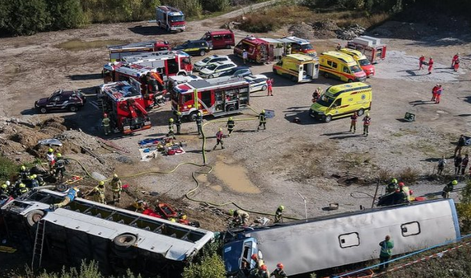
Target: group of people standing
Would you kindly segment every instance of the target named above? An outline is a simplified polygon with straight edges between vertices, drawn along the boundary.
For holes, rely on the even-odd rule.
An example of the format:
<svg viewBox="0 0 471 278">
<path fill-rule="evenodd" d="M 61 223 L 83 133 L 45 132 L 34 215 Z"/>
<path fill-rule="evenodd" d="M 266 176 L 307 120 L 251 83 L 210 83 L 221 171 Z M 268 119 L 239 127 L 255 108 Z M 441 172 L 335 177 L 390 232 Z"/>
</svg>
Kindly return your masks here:
<svg viewBox="0 0 471 278">
<path fill-rule="evenodd" d="M 419 70 L 420 70 L 424 69 L 424 65 L 428 65 L 428 74 L 431 74 L 433 70 L 433 66 L 434 62 L 433 57 L 430 57 L 428 63 L 425 62 L 426 59 L 424 55 L 421 55 L 419 58 Z M 451 67 L 455 72 L 457 72 L 459 68 L 460 60 L 459 53 L 457 53 L 453 56 L 452 60 Z"/>
</svg>

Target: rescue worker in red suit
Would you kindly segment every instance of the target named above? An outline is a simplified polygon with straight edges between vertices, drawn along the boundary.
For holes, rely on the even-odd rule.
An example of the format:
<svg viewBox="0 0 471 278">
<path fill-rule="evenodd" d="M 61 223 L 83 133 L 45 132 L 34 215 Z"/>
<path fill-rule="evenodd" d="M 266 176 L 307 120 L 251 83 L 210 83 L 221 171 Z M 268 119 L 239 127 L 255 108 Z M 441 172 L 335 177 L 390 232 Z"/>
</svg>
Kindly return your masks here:
<svg viewBox="0 0 471 278">
<path fill-rule="evenodd" d="M 456 61 L 460 60 L 459 59 L 459 53 L 458 53 L 454 55 L 452 59 L 451 68 L 454 69 Z"/>
<path fill-rule="evenodd" d="M 439 85 L 439 86 L 436 92 L 435 104 L 439 104 L 440 102 L 441 95 L 443 91 L 442 85 Z"/>
<path fill-rule="evenodd" d="M 422 70 L 423 68 L 423 67 L 425 60 L 425 56 L 422 55 L 419 59 L 419 70 Z"/>
<path fill-rule="evenodd" d="M 438 90 L 440 85 L 438 83 L 437 85 L 433 87 L 432 92 L 432 97 L 431 101 L 434 101 L 432 102 L 436 101 L 437 93 Z"/>
<path fill-rule="evenodd" d="M 266 80 L 268 91 L 267 96 L 273 96 L 272 87 L 273 83 L 273 79 L 269 79 L 271 78 L 267 79 L 267 82 Z"/>
<path fill-rule="evenodd" d="M 433 65 L 434 62 L 432 57 L 430 57 L 428 64 L 428 74 L 431 74 L 432 73 Z"/>
</svg>

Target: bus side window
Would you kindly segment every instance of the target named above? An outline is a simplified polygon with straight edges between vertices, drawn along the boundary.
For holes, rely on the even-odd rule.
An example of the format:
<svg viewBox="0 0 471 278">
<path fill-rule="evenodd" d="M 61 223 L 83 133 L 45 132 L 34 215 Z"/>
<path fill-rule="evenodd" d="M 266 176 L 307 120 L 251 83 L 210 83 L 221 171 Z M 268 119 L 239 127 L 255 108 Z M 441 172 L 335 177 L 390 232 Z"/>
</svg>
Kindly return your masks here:
<svg viewBox="0 0 471 278">
<path fill-rule="evenodd" d="M 339 243 L 341 248 L 347 248 L 357 246 L 361 245 L 360 244 L 359 234 L 355 232 L 352 233 L 344 234 L 343 234 L 338 237 L 339 239 Z"/>
<path fill-rule="evenodd" d="M 409 222 L 401 225 L 401 231 L 403 236 L 405 237 L 412 236 L 420 234 L 421 231 L 419 222 L 415 222 L 417 221 L 413 222 Z"/>
</svg>

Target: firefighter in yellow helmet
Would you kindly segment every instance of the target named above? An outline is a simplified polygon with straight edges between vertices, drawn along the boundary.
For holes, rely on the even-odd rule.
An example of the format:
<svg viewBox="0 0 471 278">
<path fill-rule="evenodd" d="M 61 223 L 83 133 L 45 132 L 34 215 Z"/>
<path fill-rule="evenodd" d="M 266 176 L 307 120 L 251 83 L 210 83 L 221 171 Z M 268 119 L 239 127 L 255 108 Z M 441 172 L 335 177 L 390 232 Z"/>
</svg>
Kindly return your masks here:
<svg viewBox="0 0 471 278">
<path fill-rule="evenodd" d="M 454 185 L 455 187 L 458 183 L 459 182 L 455 179 L 447 184 L 443 189 L 442 193 L 442 197 L 446 199 L 449 198 L 450 198 L 450 194 L 454 189 Z"/>
<path fill-rule="evenodd" d="M 94 201 L 104 204 L 106 204 L 105 197 L 105 183 L 104 181 L 100 181 L 98 185 L 89 191 L 87 192 L 86 196 L 92 195 Z"/>
<path fill-rule="evenodd" d="M 120 179 L 116 173 L 115 175 L 114 173 L 113 178 L 111 181 L 111 187 L 113 194 L 113 202 L 116 203 L 116 202 L 119 203 L 120 201 L 121 194 L 122 190 L 122 183 Z"/>
<path fill-rule="evenodd" d="M 249 214 L 246 212 L 240 209 L 234 210 L 230 209 L 232 210 L 229 210 L 229 214 L 233 217 L 233 221 L 237 221 L 241 224 L 239 225 L 248 226 L 249 220 Z"/>
<path fill-rule="evenodd" d="M 258 124 L 257 133 L 260 129 L 262 125 L 264 130 L 266 129 L 266 117 L 265 110 L 262 110 L 258 117 L 259 121 L 259 126 Z"/>
<path fill-rule="evenodd" d="M 169 131 L 166 136 L 169 137 L 173 137 L 171 138 L 176 139 L 174 131 L 174 119 L 172 118 L 170 118 L 168 123 L 168 127 Z"/>
<path fill-rule="evenodd" d="M 28 192 L 29 190 L 24 183 L 20 183 L 16 189 L 16 195 L 19 196 L 20 196 Z"/>
<path fill-rule="evenodd" d="M 27 169 L 25 165 L 22 165 L 20 168 L 19 175 L 21 179 L 27 179 L 27 178 L 30 174 L 29 170 Z"/>
<path fill-rule="evenodd" d="M 280 205 L 277 209 L 275 213 L 275 219 L 274 223 L 282 223 L 283 221 L 283 212 L 285 208 L 283 205 Z"/>
<path fill-rule="evenodd" d="M 177 133 L 175 134 L 180 135 L 181 133 L 181 128 L 182 120 L 182 116 L 181 112 L 177 112 L 176 115 L 176 117 L 175 124 L 177 128 Z"/>
<path fill-rule="evenodd" d="M 202 135 L 202 128 L 203 116 L 201 112 L 199 110 L 195 118 L 195 123 L 196 121 L 197 127 L 198 135 Z"/>
<path fill-rule="evenodd" d="M 223 144 L 223 139 L 224 135 L 222 131 L 222 128 L 219 128 L 218 133 L 217 131 L 216 136 L 217 142 L 213 149 L 214 151 L 216 148 L 220 143 L 222 149 L 226 149 L 225 148 Z"/>
<path fill-rule="evenodd" d="M 235 126 L 235 120 L 234 122 L 233 117 L 229 117 L 228 121 L 227 122 L 226 126 L 228 130 L 228 135 L 226 136 L 230 137 L 231 133 L 232 133 Z"/>
<path fill-rule="evenodd" d="M 0 195 L 4 195 L 8 196 L 10 195 L 10 191 L 8 185 L 5 183 L 1 185 L 0 188 Z"/>
</svg>

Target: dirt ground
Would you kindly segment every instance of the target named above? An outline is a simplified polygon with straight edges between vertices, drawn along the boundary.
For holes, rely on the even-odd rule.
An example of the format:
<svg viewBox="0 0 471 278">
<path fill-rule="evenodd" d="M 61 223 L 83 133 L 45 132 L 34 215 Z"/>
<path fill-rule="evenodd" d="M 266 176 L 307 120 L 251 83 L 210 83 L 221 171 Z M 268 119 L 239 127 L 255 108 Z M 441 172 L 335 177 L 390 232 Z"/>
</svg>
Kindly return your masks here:
<svg viewBox="0 0 471 278">
<path fill-rule="evenodd" d="M 226 150 L 210 151 L 215 142 L 214 135 L 219 127 L 225 127 L 225 123 L 209 118 L 205 119 L 205 132 L 209 137 L 207 141 L 207 163 L 213 170 L 184 164 L 169 174 L 152 174 L 153 171 L 170 171 L 184 162 L 202 163 L 201 140 L 196 137 L 196 124 L 189 122 L 183 124 L 183 134 L 178 140 L 187 142 L 186 154 L 166 157 L 161 156 L 149 162 L 140 162 L 137 141 L 165 134 L 167 130 L 166 122 L 171 115 L 170 104 L 151 112 L 152 129 L 129 136 L 114 135 L 108 140 L 130 153 L 100 148 L 98 154 L 106 163 L 98 168 L 94 158 L 79 151 L 68 150 L 64 153 L 82 161 L 89 171 L 96 171 L 108 176 L 115 172 L 134 188 L 141 186 L 143 191 L 158 193 L 159 198 L 182 200 L 181 207 L 201 222 L 203 228 L 218 230 L 224 229 L 224 217 L 211 217 L 218 214 L 211 210 L 209 214 L 197 215 L 202 209 L 198 203 L 218 205 L 223 210 L 234 208 L 234 203 L 247 210 L 271 213 L 282 203 L 286 208 L 286 214 L 295 218 L 305 218 L 305 203 L 309 217 L 331 213 L 324 209 L 331 203 L 340 203 L 339 212 L 357 210 L 361 206 L 370 208 L 377 178 L 382 172 L 397 177 L 409 168 L 422 177 L 432 174 L 440 155 L 452 156 L 455 144 L 460 134 L 470 134 L 471 37 L 469 33 L 441 31 L 423 37 L 419 40 L 402 39 L 400 29 L 411 33 L 411 25 L 399 22 L 388 22 L 369 33 L 378 36 L 388 45 L 387 58 L 376 65 L 377 75 L 367 81 L 373 88 L 372 124 L 369 137 L 362 137 L 360 128 L 355 135 L 348 133 L 349 119 L 339 119 L 327 124 L 314 121 L 308 114 L 312 92 L 319 86 L 324 89 L 340 82 L 322 77 L 309 84 L 295 84 L 272 73 L 272 65 L 251 65 L 252 72 L 274 77 L 274 97 L 267 97 L 265 92 L 255 92 L 251 98 L 251 106 L 256 112 L 263 109 L 274 110 L 276 116 L 269 119 L 266 131 L 256 132 L 257 122 L 253 111 L 236 116 L 235 134 L 225 140 Z M 83 29 L 43 33 L 28 37 L 2 38 L 0 42 L 0 58 L 3 62 L 0 72 L 0 116 L 19 118 L 37 123 L 50 117 L 62 117 L 69 128 L 79 129 L 88 136 L 103 136 L 100 129 L 100 113 L 94 105 L 93 87 L 102 83 L 100 74 L 102 67 L 108 60 L 108 53 L 105 47 L 71 51 L 58 46 L 63 43 L 78 39 L 86 42 L 167 40 L 171 43 L 200 38 L 207 30 L 218 29 L 234 15 L 189 23 L 187 31 L 177 34 L 166 34 L 150 22 L 141 22 L 93 25 Z M 89 102 L 85 108 L 77 113 L 36 114 L 32 108 L 35 100 L 49 95 L 58 88 L 84 90 L 89 96 Z M 444 181 L 422 181 L 410 185 L 417 196 L 442 190 Z M 418 71 L 418 57 L 422 54 L 435 60 L 434 74 L 427 75 L 425 70 Z M 444 94 L 439 105 L 430 103 L 431 89 L 437 82 L 444 85 Z M 311 41 L 318 52 L 333 48 L 340 40 L 333 39 Z M 457 52 L 461 53 L 461 69 L 456 73 L 449 68 L 452 56 Z M 401 121 L 407 111 L 417 114 L 417 120 L 412 123 Z M 194 171 L 200 187 L 190 193 L 192 201 L 183 197 L 197 185 L 191 176 Z M 287 34 L 287 28 L 274 33 L 260 35 L 264 37 L 279 37 Z M 4 154 L 22 161 L 19 151 Z M 209 54 L 232 54 L 232 50 L 216 50 Z M 235 31 L 237 41 L 246 36 L 245 32 Z M 291 123 L 295 116 L 301 119 L 301 124 Z M 446 172 L 452 173 L 452 163 L 448 163 Z M 353 184 L 347 185 L 346 180 L 354 180 Z M 192 61 L 197 62 L 202 57 L 194 57 Z M 234 62 L 241 63 L 238 58 L 233 57 Z M 123 202 L 133 202 L 131 197 Z"/>
</svg>

